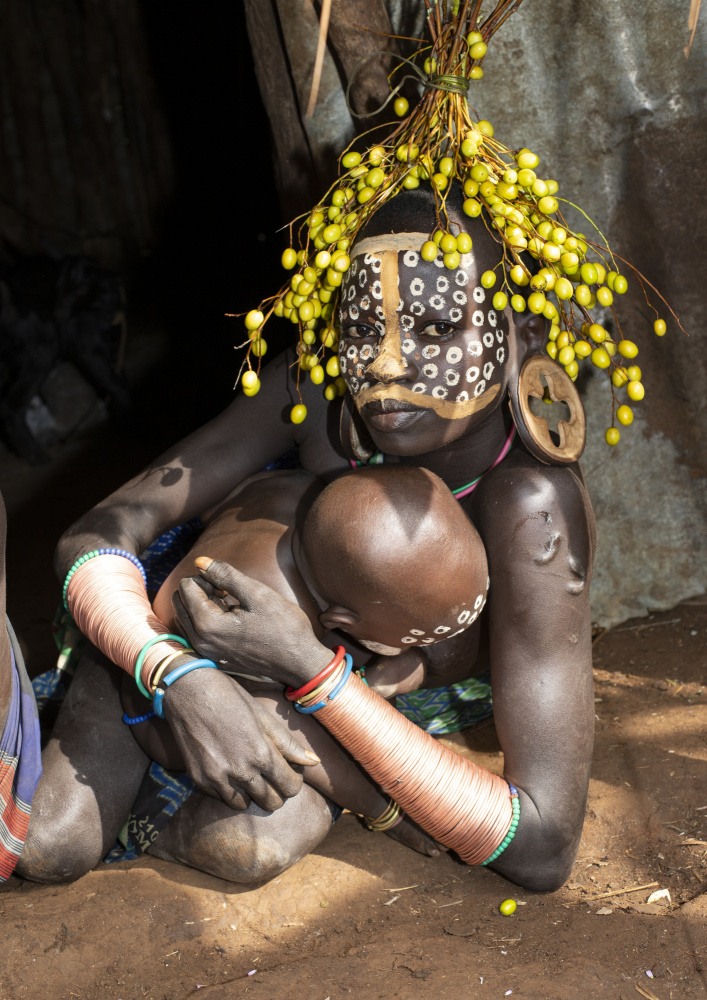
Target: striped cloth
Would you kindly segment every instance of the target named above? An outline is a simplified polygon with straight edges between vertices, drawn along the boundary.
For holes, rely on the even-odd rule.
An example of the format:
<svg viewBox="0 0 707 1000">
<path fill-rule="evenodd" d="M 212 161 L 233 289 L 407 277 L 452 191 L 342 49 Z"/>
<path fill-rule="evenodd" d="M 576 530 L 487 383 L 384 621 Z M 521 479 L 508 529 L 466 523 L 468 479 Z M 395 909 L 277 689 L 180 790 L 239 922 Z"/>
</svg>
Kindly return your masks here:
<svg viewBox="0 0 707 1000">
<path fill-rule="evenodd" d="M 35 701 L 17 640 L 8 620 L 7 629 L 10 640 L 12 675 L 12 687 L 7 716 L 0 741 L 0 882 L 6 880 L 12 873 L 23 848 L 27 832 L 33 796 L 42 772 L 39 723 Z"/>
</svg>

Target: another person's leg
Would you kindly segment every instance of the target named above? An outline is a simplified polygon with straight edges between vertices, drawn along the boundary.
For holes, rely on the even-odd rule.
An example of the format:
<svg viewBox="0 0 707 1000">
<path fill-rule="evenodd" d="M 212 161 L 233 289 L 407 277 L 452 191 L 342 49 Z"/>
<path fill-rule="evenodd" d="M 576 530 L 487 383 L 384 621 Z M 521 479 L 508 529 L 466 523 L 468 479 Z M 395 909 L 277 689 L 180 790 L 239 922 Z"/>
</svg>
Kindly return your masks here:
<svg viewBox="0 0 707 1000">
<path fill-rule="evenodd" d="M 128 815 L 149 761 L 134 739 L 128 726 L 123 724 L 119 690 L 122 672 L 97 651 L 93 650 L 82 658 L 59 713 L 51 738 L 43 753 L 43 776 L 36 791 L 25 849 L 17 866 L 18 873 L 35 881 L 54 883 L 70 882 L 84 875 L 100 861 L 113 844 Z"/>
</svg>

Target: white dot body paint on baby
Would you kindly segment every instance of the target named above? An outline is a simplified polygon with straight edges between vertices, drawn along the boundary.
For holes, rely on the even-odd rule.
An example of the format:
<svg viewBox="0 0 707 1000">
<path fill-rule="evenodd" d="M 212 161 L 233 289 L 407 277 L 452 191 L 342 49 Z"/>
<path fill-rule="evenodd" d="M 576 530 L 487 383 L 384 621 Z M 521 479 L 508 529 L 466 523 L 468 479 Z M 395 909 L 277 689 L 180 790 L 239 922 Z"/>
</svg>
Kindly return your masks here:
<svg viewBox="0 0 707 1000">
<path fill-rule="evenodd" d="M 342 311 L 340 344 L 346 345 L 346 362 L 341 369 L 359 409 L 372 399 L 415 397 L 416 403 L 448 419 L 458 419 L 486 407 L 498 397 L 505 381 L 503 368 L 509 352 L 499 351 L 495 336 L 508 320 L 491 310 L 491 296 L 480 286 L 474 254 L 463 255 L 459 268 L 450 271 L 444 266 L 441 251 L 434 262 L 423 261 L 418 249 L 430 236 L 422 233 L 401 233 L 365 238 L 351 249 L 352 266 L 344 277 L 341 298 L 348 308 Z M 373 341 L 383 351 L 372 355 L 360 351 L 360 347 Z M 359 354 L 349 355 L 348 346 L 359 342 Z M 372 365 L 374 370 L 358 372 L 356 364 Z M 399 377 L 389 375 L 393 364 L 398 365 Z M 362 397 L 362 384 L 364 376 L 368 385 Z"/>
</svg>

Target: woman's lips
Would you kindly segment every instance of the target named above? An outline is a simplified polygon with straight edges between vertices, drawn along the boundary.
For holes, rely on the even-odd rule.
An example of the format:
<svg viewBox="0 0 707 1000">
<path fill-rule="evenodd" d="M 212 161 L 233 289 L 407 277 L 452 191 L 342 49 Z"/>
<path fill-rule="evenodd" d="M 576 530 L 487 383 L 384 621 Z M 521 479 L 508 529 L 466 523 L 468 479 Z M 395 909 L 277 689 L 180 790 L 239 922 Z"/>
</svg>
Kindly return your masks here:
<svg viewBox="0 0 707 1000">
<path fill-rule="evenodd" d="M 407 401 L 393 398 L 384 398 L 371 401 L 364 406 L 362 414 L 366 423 L 375 429 L 384 432 L 390 432 L 408 427 L 426 413 L 426 409 Z"/>
</svg>

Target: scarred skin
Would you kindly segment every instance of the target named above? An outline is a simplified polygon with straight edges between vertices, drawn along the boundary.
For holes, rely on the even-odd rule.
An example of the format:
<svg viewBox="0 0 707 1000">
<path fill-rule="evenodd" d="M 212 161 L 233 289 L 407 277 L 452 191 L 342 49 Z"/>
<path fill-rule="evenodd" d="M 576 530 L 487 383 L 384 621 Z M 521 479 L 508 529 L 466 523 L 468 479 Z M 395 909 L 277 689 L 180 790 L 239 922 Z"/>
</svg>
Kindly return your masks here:
<svg viewBox="0 0 707 1000">
<path fill-rule="evenodd" d="M 595 530 L 587 494 L 578 467 L 545 467 L 518 446 L 463 503 L 486 547 L 492 584 L 488 602 L 486 646 L 492 675 L 495 723 L 505 760 L 505 775 L 520 791 L 521 821 L 512 844 L 491 867 L 516 883 L 541 892 L 559 888 L 570 872 L 580 838 L 586 800 L 593 734 L 589 590 Z M 180 810 L 153 847 L 153 852 L 241 882 L 271 877 L 313 847 L 326 834 L 327 822 L 307 796 L 292 789 L 290 764 L 309 763 L 284 727 L 264 726 L 245 691 L 217 671 L 198 670 L 167 689 L 164 711 L 194 780 L 212 800 L 197 794 Z M 289 425 L 285 413 L 297 399 L 285 355 L 264 371 L 261 392 L 252 399 L 240 397 L 219 417 L 187 439 L 83 517 L 60 541 L 56 565 L 60 578 L 82 552 L 107 544 L 138 552 L 163 531 L 219 503 L 234 486 L 297 443 L 303 467 L 328 480 L 345 468 L 321 391 L 303 379 L 302 394 L 309 413 L 303 425 Z M 78 876 L 96 863 L 110 842 L 116 800 L 125 815 L 147 760 L 124 725 L 105 720 L 107 702 L 117 698 L 117 684 L 108 667 L 95 664 L 78 672 L 44 761 L 45 776 L 38 790 L 23 871 L 30 877 L 55 882 Z M 201 575 L 213 586 L 230 591 L 242 604 L 238 613 L 226 612 L 193 580 L 182 581 L 176 607 L 183 629 L 203 656 L 236 656 L 243 669 L 298 686 L 324 667 L 332 654 L 315 636 L 306 615 L 267 587 L 249 580 L 223 564 L 215 563 Z M 515 356 L 497 377 L 494 403 L 461 419 L 447 419 L 429 408 L 413 417 L 384 403 L 360 412 L 378 447 L 402 462 L 429 468 L 454 489 L 485 473 L 498 455 L 511 427 L 505 392 L 525 357 L 544 348 L 544 319 L 505 310 L 506 336 Z M 412 386 L 414 355 L 404 369 L 385 332 L 342 330 L 342 340 L 368 338 L 380 348 L 365 376 L 380 387 Z M 245 814 L 233 814 L 248 798 L 256 774 L 287 800 L 281 809 L 266 815 L 252 802 Z M 474 233 L 473 281 L 497 260 Z M 82 704 L 94 703 L 100 689 L 101 740 L 93 739 Z M 449 336 L 465 341 L 472 326 L 461 324 Z M 73 825 L 64 820 L 67 801 L 72 803 Z M 247 831 L 238 819 L 250 815 Z M 416 339 L 430 336 L 417 328 Z"/>
</svg>

